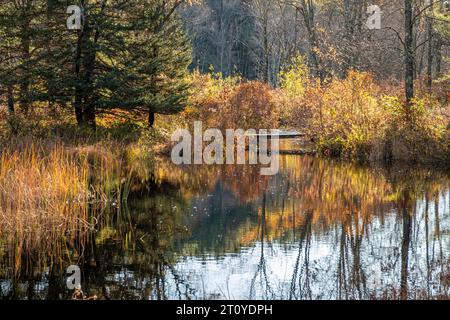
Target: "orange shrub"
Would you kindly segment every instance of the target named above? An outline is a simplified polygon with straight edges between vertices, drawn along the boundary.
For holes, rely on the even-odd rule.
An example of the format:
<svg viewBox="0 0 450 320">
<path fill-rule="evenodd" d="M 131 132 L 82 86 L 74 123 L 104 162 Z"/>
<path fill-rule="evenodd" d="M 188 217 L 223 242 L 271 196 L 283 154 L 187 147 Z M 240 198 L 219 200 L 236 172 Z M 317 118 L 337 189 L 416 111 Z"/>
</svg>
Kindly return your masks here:
<svg viewBox="0 0 450 320">
<path fill-rule="evenodd" d="M 234 94 L 226 105 L 224 111 L 222 123 L 222 128 L 237 128 L 248 129 L 252 128 L 257 129 L 261 128 L 266 129 L 276 128 L 278 124 L 278 121 L 273 98 L 272 90 L 269 85 L 259 82 L 252 81 L 252 82 L 241 83 L 237 88 Z"/>
<path fill-rule="evenodd" d="M 278 125 L 278 119 L 274 97 L 272 88 L 268 85 L 261 82 L 254 81 L 242 82 L 240 78 L 236 77 L 222 78 L 220 74 L 216 75 L 201 75 L 195 72 L 193 83 L 193 91 L 190 101 L 190 105 L 185 112 L 186 116 L 191 122 L 196 121 L 203 121 L 204 125 L 212 128 L 231 129 L 238 128 L 247 129 L 252 128 L 257 129 L 262 128 L 267 129 L 276 128 Z"/>
</svg>

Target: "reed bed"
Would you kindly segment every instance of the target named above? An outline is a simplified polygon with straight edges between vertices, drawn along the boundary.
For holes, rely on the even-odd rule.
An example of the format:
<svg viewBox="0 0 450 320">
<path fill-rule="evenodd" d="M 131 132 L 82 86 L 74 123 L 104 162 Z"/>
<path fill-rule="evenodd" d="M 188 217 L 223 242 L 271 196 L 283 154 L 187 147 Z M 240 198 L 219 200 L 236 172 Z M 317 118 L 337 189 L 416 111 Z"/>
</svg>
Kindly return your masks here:
<svg viewBox="0 0 450 320">
<path fill-rule="evenodd" d="M 123 161 L 113 150 L 122 150 L 119 146 L 115 148 L 98 146 L 80 147 L 67 146 L 59 142 L 37 141 L 30 141 L 20 144 L 11 143 L 2 147 L 0 155 L 0 245 L 7 254 L 10 266 L 14 266 L 14 274 L 23 268 L 22 261 L 29 261 L 30 267 L 46 265 L 48 261 L 36 264 L 36 260 L 45 257 L 52 259 L 52 264 L 73 252 L 83 250 L 84 240 L 89 236 L 89 231 L 95 229 L 105 207 L 120 202 L 126 184 L 121 176 Z"/>
</svg>

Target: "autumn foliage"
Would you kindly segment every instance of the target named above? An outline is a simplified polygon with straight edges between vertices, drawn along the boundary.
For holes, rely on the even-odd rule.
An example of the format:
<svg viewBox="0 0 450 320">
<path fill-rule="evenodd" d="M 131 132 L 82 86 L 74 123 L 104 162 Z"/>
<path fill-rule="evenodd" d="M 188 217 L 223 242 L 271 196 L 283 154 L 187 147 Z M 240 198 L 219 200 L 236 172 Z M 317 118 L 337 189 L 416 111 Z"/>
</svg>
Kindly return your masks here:
<svg viewBox="0 0 450 320">
<path fill-rule="evenodd" d="M 193 76 L 194 89 L 191 98 L 191 106 L 187 111 L 188 118 L 194 120 L 201 120 L 210 127 L 225 129 L 269 129 L 278 127 L 278 121 L 277 106 L 272 88 L 267 84 L 255 81 L 243 81 L 238 77 L 222 79 L 220 75 L 201 75 L 196 72 Z"/>
<path fill-rule="evenodd" d="M 201 75 L 197 73 L 193 75 L 193 91 L 191 97 L 191 107 L 187 110 L 188 120 L 202 120 L 210 127 L 220 128 L 267 129 L 275 128 L 294 129 L 306 133 L 314 143 L 318 151 L 327 156 L 335 156 L 348 158 L 359 161 L 388 161 L 395 160 L 419 162 L 449 161 L 450 147 L 450 115 L 447 101 L 442 99 L 442 90 L 430 93 L 425 91 L 419 93 L 411 105 L 407 107 L 402 98 L 402 88 L 397 84 L 380 84 L 370 73 L 350 71 L 345 79 L 334 78 L 322 83 L 315 80 L 310 80 L 308 71 L 300 58 L 293 62 L 298 64 L 286 69 L 280 76 L 281 80 L 280 88 L 274 88 L 264 83 L 253 81 L 243 81 L 238 77 L 223 78 L 219 75 Z"/>
</svg>

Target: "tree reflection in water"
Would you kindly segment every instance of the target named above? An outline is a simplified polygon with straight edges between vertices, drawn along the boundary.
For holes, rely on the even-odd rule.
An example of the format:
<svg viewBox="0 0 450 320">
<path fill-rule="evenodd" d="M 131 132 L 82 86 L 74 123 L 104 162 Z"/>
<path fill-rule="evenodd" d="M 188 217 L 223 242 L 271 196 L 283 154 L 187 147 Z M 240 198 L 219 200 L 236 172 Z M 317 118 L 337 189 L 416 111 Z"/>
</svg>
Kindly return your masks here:
<svg viewBox="0 0 450 320">
<path fill-rule="evenodd" d="M 448 174 L 427 168 L 370 168 L 306 157 L 281 156 L 281 173 L 273 177 L 260 177 L 259 168 L 246 166 L 211 166 L 175 167 L 165 160 L 159 164 L 151 183 L 144 179 L 132 186 L 133 192 L 128 203 L 119 208 L 91 208 L 99 222 L 78 245 L 71 243 L 59 258 L 45 259 L 45 251 L 34 250 L 32 255 L 23 256 L 19 273 L 12 272 L 16 255 L 9 249 L 19 245 L 0 240 L 0 296 L 5 298 L 38 299 L 68 299 L 71 293 L 65 289 L 64 267 L 76 263 L 82 268 L 83 290 L 104 299 L 214 299 L 218 298 L 273 299 L 448 299 L 450 295 L 450 179 Z"/>
</svg>

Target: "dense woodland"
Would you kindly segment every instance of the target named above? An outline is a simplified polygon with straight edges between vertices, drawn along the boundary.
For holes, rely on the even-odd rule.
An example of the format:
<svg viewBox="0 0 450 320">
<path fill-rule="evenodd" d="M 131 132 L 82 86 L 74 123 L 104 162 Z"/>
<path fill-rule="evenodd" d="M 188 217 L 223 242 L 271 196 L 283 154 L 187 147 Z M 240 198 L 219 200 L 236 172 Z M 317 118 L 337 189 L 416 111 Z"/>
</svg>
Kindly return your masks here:
<svg viewBox="0 0 450 320">
<path fill-rule="evenodd" d="M 291 0 L 154 0 L 118 1 L 2 0 L 0 8 L 0 90 L 3 130 L 17 136 L 32 124 L 41 126 L 44 118 L 49 129 L 52 123 L 76 123 L 83 127 L 109 126 L 116 121 L 118 115 L 139 126 L 144 117 L 148 127 L 155 127 L 155 114 L 169 115 L 178 114 L 180 122 L 161 117 L 160 128 L 172 124 L 186 125 L 199 118 L 214 123 L 215 115 L 220 114 L 222 128 L 251 125 L 242 123 L 241 119 L 253 119 L 255 124 L 269 128 L 286 127 L 307 131 L 324 153 L 341 155 L 350 149 L 359 154 L 372 154 L 376 144 L 391 150 L 395 139 L 386 139 L 386 135 L 408 136 L 402 128 L 421 137 L 430 154 L 446 153 L 448 145 L 449 45 L 449 1 L 407 0 L 384 1 L 346 0 L 335 1 Z M 80 27 L 76 30 L 67 27 L 73 12 L 66 10 L 71 4 L 81 8 Z M 413 135 L 408 143 L 400 143 L 409 152 L 417 137 Z M 378 15 L 380 26 L 372 29 L 368 23 Z M 384 125 L 384 137 L 373 134 Z M 383 151 L 384 158 L 389 157 L 390 151 Z"/>
<path fill-rule="evenodd" d="M 386 1 L 344 0 L 335 1 L 257 0 L 206 0 L 203 5 L 190 7 L 182 15 L 187 26 L 188 33 L 193 40 L 194 54 L 194 66 L 207 73 L 211 66 L 225 75 L 238 73 L 249 79 L 256 79 L 269 82 L 276 87 L 279 83 L 279 72 L 299 54 L 308 57 L 308 65 L 313 71 L 313 76 L 318 77 L 322 80 L 332 77 L 345 77 L 349 70 L 369 71 L 380 79 L 404 79 L 405 65 L 405 53 L 408 49 L 414 57 L 414 78 L 428 77 L 434 79 L 441 77 L 446 70 L 443 58 L 448 52 L 448 19 L 445 15 L 448 10 L 448 4 L 443 1 L 435 1 L 430 4 L 426 1 L 406 1 L 400 0 Z M 370 15 L 367 11 L 369 5 L 378 5 L 381 9 L 381 30 L 367 29 L 366 23 Z M 405 28 L 405 16 L 412 15 L 407 28 Z"/>
</svg>

